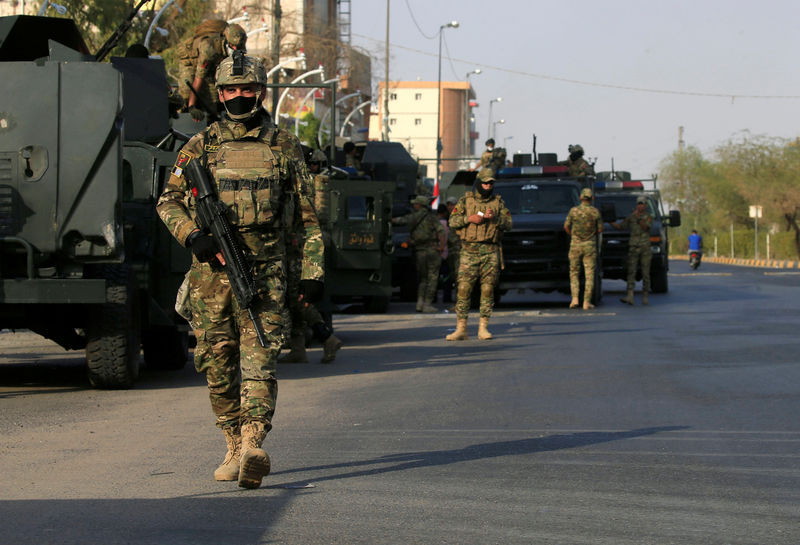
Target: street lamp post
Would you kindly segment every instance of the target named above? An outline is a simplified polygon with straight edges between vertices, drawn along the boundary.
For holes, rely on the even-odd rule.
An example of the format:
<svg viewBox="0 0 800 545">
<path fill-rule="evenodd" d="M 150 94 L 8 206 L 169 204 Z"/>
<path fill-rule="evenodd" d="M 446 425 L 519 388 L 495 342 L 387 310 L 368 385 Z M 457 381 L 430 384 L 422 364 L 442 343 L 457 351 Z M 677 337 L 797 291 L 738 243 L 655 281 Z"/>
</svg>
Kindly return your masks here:
<svg viewBox="0 0 800 545">
<path fill-rule="evenodd" d="M 502 97 L 497 97 L 489 101 L 488 119 L 487 132 L 487 139 L 493 137 L 491 136 L 492 124 L 492 104 L 495 102 L 502 102 Z"/>
<path fill-rule="evenodd" d="M 440 175 L 442 146 L 440 129 L 441 131 L 441 104 L 442 100 L 441 93 L 441 57 L 443 30 L 446 28 L 458 28 L 459 24 L 457 21 L 453 21 L 440 26 L 439 33 L 438 66 L 438 84 L 437 107 L 437 120 L 436 143 L 436 174 L 435 183 L 438 184 Z"/>
<path fill-rule="evenodd" d="M 470 88 L 469 83 L 469 78 L 472 74 L 477 75 L 481 73 L 481 69 L 477 68 L 467 73 L 466 72 L 465 80 L 467 84 L 465 92 L 464 109 L 464 132 L 463 151 L 463 155 L 469 155 L 470 151 L 470 126 L 469 103 L 469 92 Z"/>
<path fill-rule="evenodd" d="M 492 124 L 492 133 L 491 137 L 494 138 L 496 134 L 496 125 L 505 123 L 505 121 L 503 118 Z"/>
<path fill-rule="evenodd" d="M 507 148 L 507 141 L 513 139 L 513 135 L 511 136 L 504 137 L 503 142 L 503 147 L 506 148 Z"/>
</svg>

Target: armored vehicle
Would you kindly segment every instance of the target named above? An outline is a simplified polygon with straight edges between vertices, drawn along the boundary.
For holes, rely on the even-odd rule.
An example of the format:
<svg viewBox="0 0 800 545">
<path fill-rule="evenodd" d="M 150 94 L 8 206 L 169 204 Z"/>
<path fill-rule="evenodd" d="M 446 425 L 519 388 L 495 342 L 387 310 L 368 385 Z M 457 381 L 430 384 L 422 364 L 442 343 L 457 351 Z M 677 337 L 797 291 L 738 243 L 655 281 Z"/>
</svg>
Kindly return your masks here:
<svg viewBox="0 0 800 545">
<path fill-rule="evenodd" d="M 570 242 L 563 226 L 569 210 L 580 203 L 579 196 L 580 190 L 591 185 L 593 179 L 570 177 L 565 166 L 558 165 L 556 154 L 539 154 L 535 165 L 530 165 L 530 155 L 514 158 L 514 164 L 523 166 L 508 167 L 497 171 L 494 190 L 501 195 L 512 216 L 513 228 L 503 236 L 501 262 L 502 268 L 495 296 L 496 301 L 509 290 L 530 290 L 549 293 L 555 291 L 568 294 L 570 289 L 568 253 Z M 476 172 L 460 171 L 447 189 L 446 195 L 458 197 L 473 186 Z M 602 299 L 602 288 L 599 262 L 603 259 L 598 254 L 598 267 L 591 302 L 596 305 Z"/>
<path fill-rule="evenodd" d="M 330 217 L 323 219 L 323 231 L 330 237 L 326 242 L 326 293 L 332 303 L 346 303 L 361 299 L 367 312 L 378 313 L 386 312 L 391 296 L 391 255 L 393 250 L 391 234 L 391 215 L 394 186 L 392 182 L 350 178 L 346 176 L 331 177 L 328 185 L 330 196 Z"/>
<path fill-rule="evenodd" d="M 188 327 L 174 312 L 175 293 L 190 262 L 190 253 L 172 240 L 153 209 L 175 157 L 174 138 L 170 133 L 166 76 L 162 60 L 114 57 L 111 64 L 95 61 L 72 20 L 40 17 L 18 16 L 0 18 L 0 213 L 0 328 L 30 329 L 68 349 L 85 349 L 90 383 L 99 388 L 128 388 L 138 376 L 142 347 L 148 367 L 174 369 L 184 366 L 187 358 Z"/>
<path fill-rule="evenodd" d="M 678 227 L 681 223 L 680 212 L 672 209 L 667 216 L 664 212 L 659 192 L 656 186 L 656 178 L 641 180 L 631 180 L 630 172 L 599 172 L 595 184 L 595 204 L 602 210 L 613 210 L 614 220 L 623 219 L 634 211 L 638 196 L 646 196 L 648 203 L 648 209 L 654 220 L 650 235 L 652 258 L 650 270 L 651 288 L 654 293 L 666 293 L 668 289 L 669 249 L 669 227 Z M 627 279 L 626 265 L 630 233 L 605 226 L 603 237 L 602 252 L 603 256 L 602 267 L 603 277 L 611 279 Z M 637 270 L 637 279 L 641 279 L 641 271 Z"/>
</svg>

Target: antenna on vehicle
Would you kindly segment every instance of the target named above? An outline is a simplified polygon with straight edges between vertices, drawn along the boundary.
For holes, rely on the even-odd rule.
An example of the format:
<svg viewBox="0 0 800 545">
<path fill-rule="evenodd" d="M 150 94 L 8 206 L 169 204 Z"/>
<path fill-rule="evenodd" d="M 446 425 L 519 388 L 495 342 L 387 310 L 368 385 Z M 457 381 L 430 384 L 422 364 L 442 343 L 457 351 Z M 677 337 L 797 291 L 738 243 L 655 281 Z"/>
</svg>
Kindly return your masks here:
<svg viewBox="0 0 800 545">
<path fill-rule="evenodd" d="M 538 157 L 536 149 L 537 138 L 535 134 L 535 132 L 532 136 L 532 145 L 533 161 L 533 165 L 535 166 L 539 165 Z"/>
<path fill-rule="evenodd" d="M 614 159 L 612 156 L 611 161 L 611 180 L 616 180 L 617 178 L 614 163 Z"/>
</svg>

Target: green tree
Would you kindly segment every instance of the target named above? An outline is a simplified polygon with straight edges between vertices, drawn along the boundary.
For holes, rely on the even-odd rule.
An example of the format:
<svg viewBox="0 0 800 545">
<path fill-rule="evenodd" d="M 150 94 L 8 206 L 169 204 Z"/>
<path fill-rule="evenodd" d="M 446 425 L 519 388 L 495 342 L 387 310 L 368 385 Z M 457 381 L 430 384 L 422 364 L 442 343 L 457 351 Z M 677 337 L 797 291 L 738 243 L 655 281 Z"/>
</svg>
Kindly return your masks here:
<svg viewBox="0 0 800 545">
<path fill-rule="evenodd" d="M 317 148 L 318 143 L 317 142 L 320 120 L 314 116 L 312 112 L 306 112 L 301 118 L 302 123 L 300 124 L 299 131 L 299 138 L 301 142 L 313 148 Z M 319 145 L 324 146 L 326 142 L 320 142 Z"/>
</svg>

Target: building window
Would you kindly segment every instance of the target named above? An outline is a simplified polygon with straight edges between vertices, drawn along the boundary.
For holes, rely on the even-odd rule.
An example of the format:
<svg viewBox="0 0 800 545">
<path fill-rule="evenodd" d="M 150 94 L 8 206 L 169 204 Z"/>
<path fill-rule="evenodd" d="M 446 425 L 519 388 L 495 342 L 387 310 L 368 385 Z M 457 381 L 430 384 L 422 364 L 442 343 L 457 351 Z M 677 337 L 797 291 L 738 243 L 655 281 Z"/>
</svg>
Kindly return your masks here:
<svg viewBox="0 0 800 545">
<path fill-rule="evenodd" d="M 397 94 L 395 93 L 390 93 L 390 97 L 389 95 L 390 100 L 397 100 Z"/>
<path fill-rule="evenodd" d="M 415 100 L 421 100 L 422 98 L 422 93 L 416 93 L 415 96 Z"/>
<path fill-rule="evenodd" d="M 416 125 L 421 125 L 422 123 L 422 119 L 420 118 L 415 118 L 414 123 Z"/>
<path fill-rule="evenodd" d="M 396 123 L 396 118 L 390 118 L 389 121 L 389 125 L 395 125 Z"/>
</svg>

